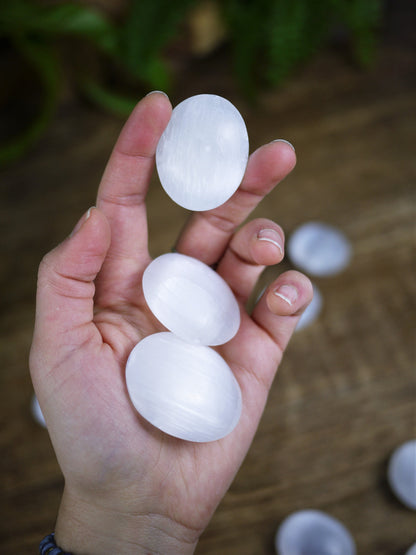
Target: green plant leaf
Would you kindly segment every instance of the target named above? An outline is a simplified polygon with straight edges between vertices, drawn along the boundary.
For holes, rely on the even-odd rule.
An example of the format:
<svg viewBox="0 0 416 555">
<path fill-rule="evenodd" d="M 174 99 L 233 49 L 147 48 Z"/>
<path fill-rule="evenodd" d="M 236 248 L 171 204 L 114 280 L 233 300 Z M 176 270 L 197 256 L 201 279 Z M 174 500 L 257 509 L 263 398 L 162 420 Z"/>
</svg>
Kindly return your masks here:
<svg viewBox="0 0 416 555">
<path fill-rule="evenodd" d="M 99 106 L 110 112 L 122 117 L 126 117 L 130 114 L 137 102 L 136 100 L 120 94 L 110 91 L 97 82 L 90 79 L 86 79 L 80 84 L 83 91 L 90 100 Z"/>
<path fill-rule="evenodd" d="M 303 58 L 310 47 L 305 30 L 308 17 L 308 9 L 306 0 L 299 0 L 296 2 L 289 2 L 286 0 L 280 0 L 274 2 L 270 11 L 267 38 L 267 65 L 266 74 L 269 82 L 273 85 L 279 84 L 290 72 L 297 63 Z"/>
<path fill-rule="evenodd" d="M 0 166 L 11 162 L 22 156 L 39 138 L 43 133 L 54 115 L 58 99 L 60 81 L 57 61 L 54 55 L 53 50 L 46 45 L 31 41 L 21 40 L 17 43 L 17 47 L 22 54 L 34 68 L 39 76 L 41 84 L 44 90 L 43 103 L 37 115 L 33 121 L 23 133 L 0 146 Z"/>
<path fill-rule="evenodd" d="M 24 0 L 14 0 L 3 4 L 0 10 L 0 35 L 19 36 L 54 37 L 65 35 L 72 35 L 86 38 L 91 41 L 101 50 L 115 55 L 118 48 L 118 39 L 116 29 L 113 23 L 109 20 L 99 11 L 84 5 L 69 3 L 55 5 L 41 5 L 34 2 L 28 2 Z"/>
<path fill-rule="evenodd" d="M 178 26 L 191 6 L 197 2 L 193 0 L 183 0 L 179 2 L 173 2 L 169 0 L 154 0 L 150 1 L 136 0 L 131 0 L 130 7 L 123 25 L 120 29 L 120 46 L 123 63 L 130 73 L 139 79 L 148 82 L 153 86 L 157 83 L 167 82 L 167 71 L 162 60 L 162 50 L 174 35 Z"/>
<path fill-rule="evenodd" d="M 267 19 L 268 1 L 262 0 L 227 0 L 222 7 L 225 21 L 230 35 L 233 55 L 233 59 L 235 74 L 243 90 L 247 96 L 253 99 L 256 88 L 256 78 L 259 72 L 260 60 L 262 60 L 264 53 L 264 33 L 265 19 Z"/>
<path fill-rule="evenodd" d="M 351 33 L 352 49 L 356 62 L 363 66 L 368 66 L 374 58 L 377 42 L 377 29 L 380 23 L 382 14 L 382 4 L 381 0 L 337 0 L 335 4 L 341 20 L 342 20 Z"/>
</svg>

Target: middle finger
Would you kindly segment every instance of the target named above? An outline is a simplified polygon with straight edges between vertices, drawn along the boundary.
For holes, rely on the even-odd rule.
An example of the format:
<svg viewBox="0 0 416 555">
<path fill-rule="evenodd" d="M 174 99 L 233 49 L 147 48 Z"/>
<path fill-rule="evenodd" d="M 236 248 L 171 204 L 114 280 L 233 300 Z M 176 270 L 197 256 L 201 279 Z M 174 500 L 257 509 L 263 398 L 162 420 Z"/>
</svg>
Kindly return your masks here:
<svg viewBox="0 0 416 555">
<path fill-rule="evenodd" d="M 209 265 L 216 263 L 222 256 L 231 237 L 237 228 L 247 217 L 267 194 L 294 168 L 296 161 L 295 151 L 291 145 L 283 140 L 277 140 L 261 147 L 251 154 L 242 183 L 236 192 L 226 203 L 212 210 L 193 213 L 179 236 L 176 246 L 176 251 L 199 259 Z"/>
</svg>

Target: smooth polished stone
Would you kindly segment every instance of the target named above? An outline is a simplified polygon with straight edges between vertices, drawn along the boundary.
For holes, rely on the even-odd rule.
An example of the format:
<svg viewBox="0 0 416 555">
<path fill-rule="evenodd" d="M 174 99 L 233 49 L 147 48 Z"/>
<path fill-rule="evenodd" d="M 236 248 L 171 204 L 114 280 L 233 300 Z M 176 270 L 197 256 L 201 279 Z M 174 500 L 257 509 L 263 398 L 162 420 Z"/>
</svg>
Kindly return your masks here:
<svg viewBox="0 0 416 555">
<path fill-rule="evenodd" d="M 313 284 L 313 296 L 312 300 L 302 314 L 294 331 L 298 331 L 312 324 L 318 317 L 322 309 L 323 300 L 321 292 L 315 284 Z"/>
<path fill-rule="evenodd" d="M 208 442 L 217 440 L 229 434 L 237 424 L 241 414 L 242 402 L 240 388 L 230 368 L 219 354 L 209 347 L 186 343 L 170 332 L 162 332 L 148 336 L 135 346 L 128 359 L 126 369 L 126 378 L 127 388 L 134 407 L 149 422 L 164 432 L 178 438 L 194 442 Z"/>
<path fill-rule="evenodd" d="M 355 543 L 350 533 L 342 523 L 333 517 L 321 511 L 315 510 L 303 510 L 290 514 L 283 522 L 277 532 L 275 539 L 275 548 L 278 555 L 356 555 L 356 550 Z"/>
<path fill-rule="evenodd" d="M 213 209 L 228 200 L 237 189 L 242 180 L 247 165 L 249 146 L 247 130 L 243 118 L 231 102 L 219 96 L 210 94 L 203 94 L 189 97 L 175 107 L 170 120 L 157 146 L 156 155 L 156 165 L 160 181 L 167 194 L 178 204 L 190 210 L 197 211 Z"/>
<path fill-rule="evenodd" d="M 41 409 L 37 398 L 34 394 L 32 397 L 31 404 L 31 411 L 32 415 L 37 423 L 43 427 L 46 428 L 46 423 Z"/>
<path fill-rule="evenodd" d="M 330 225 L 320 222 L 313 221 L 304 224 L 297 228 L 289 238 L 287 245 L 287 253 L 293 264 L 308 274 L 314 276 L 321 276 L 321 277 L 334 275 L 345 269 L 349 264 L 351 256 L 351 247 L 350 243 L 344 234 L 338 229 Z"/>
<path fill-rule="evenodd" d="M 416 510 L 416 439 L 404 443 L 395 450 L 390 458 L 388 468 L 388 480 L 391 488 L 397 497 L 404 505 L 410 509 Z"/>
<path fill-rule="evenodd" d="M 226 343 L 237 333 L 240 323 L 240 309 L 232 290 L 225 281 L 211 268 L 197 259 L 177 253 L 167 253 L 153 260 L 144 272 L 142 283 L 144 296 L 151 311 L 166 328 L 184 340 L 193 343 L 212 346 Z"/>
</svg>

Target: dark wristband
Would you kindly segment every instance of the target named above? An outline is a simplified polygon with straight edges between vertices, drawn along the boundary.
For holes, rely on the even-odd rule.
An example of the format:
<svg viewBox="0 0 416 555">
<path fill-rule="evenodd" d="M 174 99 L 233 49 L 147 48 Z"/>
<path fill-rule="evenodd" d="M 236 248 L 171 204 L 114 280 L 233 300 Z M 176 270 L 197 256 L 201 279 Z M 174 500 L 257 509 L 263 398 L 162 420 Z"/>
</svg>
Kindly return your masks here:
<svg viewBox="0 0 416 555">
<path fill-rule="evenodd" d="M 52 533 L 47 536 L 40 542 L 39 549 L 39 555 L 72 555 L 71 553 L 63 551 L 57 546 L 55 542 L 54 533 Z"/>
</svg>

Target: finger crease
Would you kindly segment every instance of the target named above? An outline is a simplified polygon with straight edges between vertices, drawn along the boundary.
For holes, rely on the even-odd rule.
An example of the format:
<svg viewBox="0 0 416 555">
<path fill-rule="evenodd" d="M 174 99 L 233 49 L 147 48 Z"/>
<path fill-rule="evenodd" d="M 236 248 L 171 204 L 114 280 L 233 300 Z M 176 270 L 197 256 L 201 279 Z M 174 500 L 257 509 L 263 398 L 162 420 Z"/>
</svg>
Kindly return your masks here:
<svg viewBox="0 0 416 555">
<path fill-rule="evenodd" d="M 150 159 L 152 159 L 154 154 L 153 151 L 148 154 L 146 153 L 139 153 L 141 152 L 135 153 L 130 153 L 123 150 L 119 148 L 116 148 L 116 152 L 118 155 L 126 157 L 132 159 L 141 159 L 146 162 Z"/>
<path fill-rule="evenodd" d="M 238 260 L 237 261 L 247 266 L 255 268 L 262 267 L 264 268 L 266 266 L 263 264 L 259 264 L 254 261 L 246 259 L 240 254 L 236 251 L 234 247 L 230 244 L 229 248 L 234 257 Z"/>
<path fill-rule="evenodd" d="M 278 350 L 278 360 L 280 361 L 283 355 L 285 348 L 284 350 L 283 346 L 278 338 L 273 335 L 266 327 L 262 326 L 260 322 L 253 316 L 253 320 L 256 324 L 270 339 L 275 345 Z"/>
<path fill-rule="evenodd" d="M 145 194 L 135 192 L 135 193 L 113 196 L 110 195 L 100 196 L 100 202 L 114 205 L 124 207 L 128 207 L 142 205 L 145 199 Z"/>
<path fill-rule="evenodd" d="M 254 198 L 255 200 L 256 206 L 264 197 L 264 193 L 257 193 L 248 189 L 248 186 L 241 185 L 238 191 L 239 193 L 250 198 Z"/>
<path fill-rule="evenodd" d="M 237 226 L 233 221 L 228 218 L 218 214 L 208 213 L 201 213 L 201 217 L 205 219 L 209 225 L 222 232 L 229 234 L 234 232 Z"/>
</svg>

